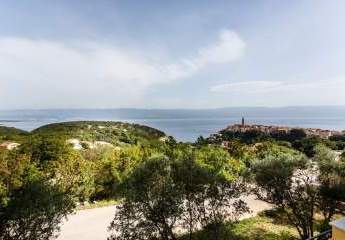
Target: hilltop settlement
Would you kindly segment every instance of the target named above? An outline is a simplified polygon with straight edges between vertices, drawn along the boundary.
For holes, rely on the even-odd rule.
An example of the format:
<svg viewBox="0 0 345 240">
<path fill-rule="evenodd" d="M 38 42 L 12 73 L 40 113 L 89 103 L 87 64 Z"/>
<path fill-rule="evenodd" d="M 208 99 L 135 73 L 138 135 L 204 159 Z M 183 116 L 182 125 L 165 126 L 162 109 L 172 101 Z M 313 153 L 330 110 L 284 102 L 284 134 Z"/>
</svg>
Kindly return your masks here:
<svg viewBox="0 0 345 240">
<path fill-rule="evenodd" d="M 322 138 L 323 139 L 328 139 L 334 136 L 345 136 L 345 130 L 341 131 L 331 130 L 316 128 L 305 128 L 285 126 L 271 125 L 247 124 L 246 125 L 245 120 L 242 116 L 242 120 L 241 124 L 236 124 L 230 125 L 225 128 L 217 133 L 210 136 L 210 139 L 215 139 L 220 136 L 225 132 L 232 133 L 243 133 L 258 132 L 269 135 L 273 136 L 280 135 L 286 135 L 292 133 L 290 132 L 299 131 L 304 132 L 306 136 L 311 137 L 313 136 Z"/>
<path fill-rule="evenodd" d="M 284 126 L 266 125 L 260 125 L 252 124 L 254 125 L 246 124 L 245 125 L 245 121 L 243 117 L 242 116 L 242 120 L 241 124 L 239 124 L 229 125 L 225 130 L 233 132 L 241 132 L 258 131 L 262 132 L 266 134 L 287 134 L 292 131 L 291 130 L 295 129 L 299 129 L 303 130 L 306 134 L 308 136 L 317 136 L 321 138 L 327 139 L 332 136 L 336 136 L 345 135 L 345 130 L 343 131 L 328 130 L 316 128 L 300 128 Z"/>
<path fill-rule="evenodd" d="M 246 124 L 244 118 L 242 118 L 242 122 L 239 124 L 230 125 L 214 134 L 211 134 L 206 140 L 207 143 L 220 145 L 225 148 L 228 149 L 237 144 L 254 144 L 269 141 L 274 141 L 279 145 L 283 145 L 295 149 L 304 153 L 308 156 L 313 156 L 314 148 L 318 144 L 323 144 L 336 151 L 344 150 L 345 144 L 344 142 L 345 138 L 345 131 L 328 130 L 316 128 L 307 128 L 284 126 L 250 124 Z"/>
</svg>

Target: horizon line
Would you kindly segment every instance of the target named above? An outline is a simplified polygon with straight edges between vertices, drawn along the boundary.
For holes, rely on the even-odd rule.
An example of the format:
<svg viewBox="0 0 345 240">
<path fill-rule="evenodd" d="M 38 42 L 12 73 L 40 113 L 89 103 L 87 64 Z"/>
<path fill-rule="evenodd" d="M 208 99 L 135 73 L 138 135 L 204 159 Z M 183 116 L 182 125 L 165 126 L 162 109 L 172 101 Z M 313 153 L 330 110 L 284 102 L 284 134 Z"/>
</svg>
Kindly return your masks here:
<svg viewBox="0 0 345 240">
<path fill-rule="evenodd" d="M 53 107 L 49 108 L 24 108 L 4 109 L 0 109 L 0 111 L 39 111 L 62 110 L 144 110 L 148 111 L 153 110 L 217 110 L 228 109 L 251 108 L 259 108 L 272 109 L 295 108 L 306 108 L 311 107 L 309 108 L 324 107 L 345 107 L 345 105 L 288 105 L 284 106 L 226 106 L 222 107 L 206 108 L 158 108 L 136 107 L 93 107 L 87 108 L 89 107 L 85 107 L 57 108 Z"/>
</svg>

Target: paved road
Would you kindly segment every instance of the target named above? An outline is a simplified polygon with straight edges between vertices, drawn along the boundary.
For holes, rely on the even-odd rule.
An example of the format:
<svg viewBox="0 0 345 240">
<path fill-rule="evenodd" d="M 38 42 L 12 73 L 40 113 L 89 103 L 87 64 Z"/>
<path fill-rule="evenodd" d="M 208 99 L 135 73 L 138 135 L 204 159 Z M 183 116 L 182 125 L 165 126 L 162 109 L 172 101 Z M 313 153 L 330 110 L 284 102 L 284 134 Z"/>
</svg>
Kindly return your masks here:
<svg viewBox="0 0 345 240">
<path fill-rule="evenodd" d="M 107 228 L 114 216 L 115 210 L 115 205 L 110 207 L 105 207 L 93 209 L 79 211 L 75 214 L 70 216 L 67 221 L 64 222 L 61 228 L 61 233 L 57 240 L 106 240 L 109 235 Z"/>
<path fill-rule="evenodd" d="M 109 235 L 107 228 L 114 216 L 115 210 L 115 206 L 107 207 L 79 211 L 75 214 L 70 216 L 68 220 L 64 222 L 61 228 L 61 233 L 57 240 L 106 240 Z M 242 217 L 244 218 L 256 215 L 258 212 L 272 208 L 269 204 L 263 202 L 255 199 L 251 196 L 244 199 L 253 212 Z"/>
</svg>

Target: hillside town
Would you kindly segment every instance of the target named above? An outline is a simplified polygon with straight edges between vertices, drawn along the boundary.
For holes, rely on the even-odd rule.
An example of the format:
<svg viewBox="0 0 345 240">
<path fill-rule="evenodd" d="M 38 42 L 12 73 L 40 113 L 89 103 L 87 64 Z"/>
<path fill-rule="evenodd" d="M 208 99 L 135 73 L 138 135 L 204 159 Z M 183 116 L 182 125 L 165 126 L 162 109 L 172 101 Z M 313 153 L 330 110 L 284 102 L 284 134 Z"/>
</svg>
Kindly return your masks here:
<svg viewBox="0 0 345 240">
<path fill-rule="evenodd" d="M 238 124 L 230 125 L 223 130 L 224 131 L 235 132 L 241 132 L 258 131 L 262 132 L 266 134 L 287 134 L 293 129 L 303 129 L 307 136 L 317 136 L 324 139 L 327 139 L 332 136 L 345 135 L 345 130 L 342 131 L 328 130 L 316 128 L 303 128 L 297 127 L 283 126 L 269 125 L 247 124 L 246 125 L 245 120 L 242 116 L 242 120 L 241 124 Z"/>
</svg>

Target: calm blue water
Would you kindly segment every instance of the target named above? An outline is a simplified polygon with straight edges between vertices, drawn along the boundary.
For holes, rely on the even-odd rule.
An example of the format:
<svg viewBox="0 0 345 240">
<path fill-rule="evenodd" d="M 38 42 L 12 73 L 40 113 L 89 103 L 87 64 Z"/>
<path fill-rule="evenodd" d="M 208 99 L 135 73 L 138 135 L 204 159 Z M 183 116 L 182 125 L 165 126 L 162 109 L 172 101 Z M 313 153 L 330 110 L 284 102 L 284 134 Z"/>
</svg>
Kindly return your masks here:
<svg viewBox="0 0 345 240">
<path fill-rule="evenodd" d="M 345 106 L 340 107 L 298 107 L 276 108 L 231 108 L 204 110 L 173 110 L 125 109 L 71 110 L 26 110 L 0 111 L 0 124 L 2 125 L 15 127 L 29 131 L 46 124 L 57 122 L 83 120 L 103 120 L 122 121 L 147 125 L 159 129 L 181 141 L 194 141 L 199 135 L 208 136 L 214 133 L 230 124 L 239 123 L 243 115 L 248 123 L 275 125 L 283 125 L 301 127 L 316 127 L 326 129 L 345 130 Z"/>
</svg>

